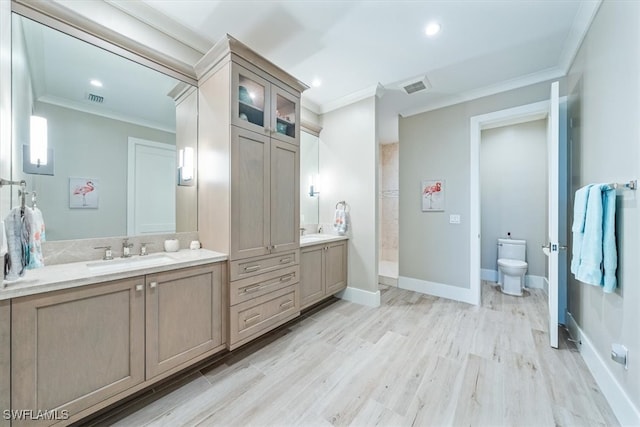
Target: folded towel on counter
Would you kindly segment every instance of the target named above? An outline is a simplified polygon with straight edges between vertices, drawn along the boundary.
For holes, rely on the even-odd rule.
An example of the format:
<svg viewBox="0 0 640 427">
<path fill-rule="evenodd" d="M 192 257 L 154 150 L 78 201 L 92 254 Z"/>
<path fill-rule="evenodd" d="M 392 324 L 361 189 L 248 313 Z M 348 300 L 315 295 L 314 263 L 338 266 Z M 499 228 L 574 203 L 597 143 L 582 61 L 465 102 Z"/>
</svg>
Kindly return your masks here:
<svg viewBox="0 0 640 427">
<path fill-rule="evenodd" d="M 616 193 L 615 189 L 610 188 L 608 184 L 595 184 L 590 187 L 586 205 L 584 228 L 580 236 L 579 222 L 572 227 L 574 235 L 573 251 L 574 257 L 571 268 L 577 280 L 586 283 L 603 287 L 604 292 L 613 292 L 616 286 L 617 253 L 615 231 L 615 213 Z M 576 261 L 576 253 L 580 254 Z M 576 192 L 576 199 L 580 198 Z"/>
</svg>

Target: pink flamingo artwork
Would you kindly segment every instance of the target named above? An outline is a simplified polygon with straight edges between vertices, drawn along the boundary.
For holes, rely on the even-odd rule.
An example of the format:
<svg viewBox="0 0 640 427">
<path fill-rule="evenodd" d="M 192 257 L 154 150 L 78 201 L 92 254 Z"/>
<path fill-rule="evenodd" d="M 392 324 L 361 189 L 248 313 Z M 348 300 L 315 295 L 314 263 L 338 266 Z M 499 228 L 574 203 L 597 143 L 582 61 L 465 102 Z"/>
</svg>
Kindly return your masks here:
<svg viewBox="0 0 640 427">
<path fill-rule="evenodd" d="M 427 186 L 424 187 L 423 191 L 423 195 L 426 195 L 429 200 L 429 209 L 432 209 L 432 199 L 434 194 L 436 193 L 440 193 L 442 189 L 441 182 L 437 182 L 433 185 Z"/>
<path fill-rule="evenodd" d="M 94 191 L 95 187 L 92 181 L 87 181 L 84 185 L 80 185 L 75 188 L 73 192 L 73 195 L 82 195 L 83 201 L 83 206 L 87 206 L 86 199 L 86 195 L 91 192 Z"/>
</svg>

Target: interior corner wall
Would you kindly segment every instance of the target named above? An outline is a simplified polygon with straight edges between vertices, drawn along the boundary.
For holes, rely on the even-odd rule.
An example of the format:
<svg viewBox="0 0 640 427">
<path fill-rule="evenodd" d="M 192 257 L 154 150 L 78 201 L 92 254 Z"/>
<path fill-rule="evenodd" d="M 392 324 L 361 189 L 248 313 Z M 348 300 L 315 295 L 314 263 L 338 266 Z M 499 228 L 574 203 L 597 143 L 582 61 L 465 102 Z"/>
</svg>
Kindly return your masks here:
<svg viewBox="0 0 640 427">
<path fill-rule="evenodd" d="M 322 129 L 320 136 L 319 163 L 319 170 L 321 181 L 319 223 L 332 224 L 337 201 L 346 201 L 349 207 L 351 226 L 349 233 L 348 286 L 370 292 L 378 292 L 378 191 L 378 146 L 376 128 L 376 98 L 372 97 L 327 113 L 320 116 Z"/>
<path fill-rule="evenodd" d="M 399 188 L 400 192 L 399 235 L 399 276 L 406 278 L 448 286 L 453 290 L 470 289 L 469 277 L 470 239 L 470 117 L 549 99 L 551 82 L 544 82 L 439 109 L 399 119 L 400 161 Z M 445 212 L 421 212 L 421 181 L 426 179 L 443 179 L 445 183 Z M 450 214 L 460 214 L 460 224 L 449 224 Z"/>
<path fill-rule="evenodd" d="M 603 1 L 597 14 L 570 69 L 568 76 L 570 131 L 571 175 L 571 199 L 578 188 L 589 183 L 610 182 L 623 182 L 640 178 L 640 19 L 640 2 Z M 618 287 L 614 293 L 606 294 L 598 287 L 576 281 L 571 273 L 568 278 L 569 312 L 600 358 L 602 363 L 635 406 L 635 418 L 619 421 L 637 425 L 640 421 L 640 335 L 637 328 L 640 323 L 640 263 L 640 211 L 638 207 L 639 191 L 619 190 L 617 198 L 616 228 L 618 259 Z M 628 348 L 630 356 L 628 369 L 612 360 L 610 355 L 612 343 L 620 343 Z M 609 398 L 613 408 L 624 399 L 617 397 L 614 402 Z M 570 207 L 570 222 L 574 219 Z"/>
</svg>

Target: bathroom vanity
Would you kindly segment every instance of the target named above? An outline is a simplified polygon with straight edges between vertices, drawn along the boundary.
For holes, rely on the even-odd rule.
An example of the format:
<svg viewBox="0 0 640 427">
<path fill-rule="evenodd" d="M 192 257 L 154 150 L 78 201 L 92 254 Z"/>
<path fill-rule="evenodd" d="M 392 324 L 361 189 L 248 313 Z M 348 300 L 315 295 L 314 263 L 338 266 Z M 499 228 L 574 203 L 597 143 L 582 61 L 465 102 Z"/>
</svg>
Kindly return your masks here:
<svg viewBox="0 0 640 427">
<path fill-rule="evenodd" d="M 92 261 L 45 267 L 36 272 L 47 279 L 31 278 L 25 287 L 18 283 L 0 292 L 0 316 L 7 315 L 3 307 L 11 306 L 11 409 L 53 410 L 61 422 L 77 420 L 221 351 L 226 348 L 227 294 L 226 255 L 206 250 L 184 250 L 171 255 L 172 261 L 159 266 L 126 269 L 120 268 L 96 274 Z M 11 425 L 29 425 L 32 420 L 15 421 Z"/>
<path fill-rule="evenodd" d="M 304 309 L 332 296 L 347 287 L 347 268 L 348 242 L 344 236 L 321 235 L 312 235 L 301 238 L 300 273 L 300 308 Z"/>
</svg>

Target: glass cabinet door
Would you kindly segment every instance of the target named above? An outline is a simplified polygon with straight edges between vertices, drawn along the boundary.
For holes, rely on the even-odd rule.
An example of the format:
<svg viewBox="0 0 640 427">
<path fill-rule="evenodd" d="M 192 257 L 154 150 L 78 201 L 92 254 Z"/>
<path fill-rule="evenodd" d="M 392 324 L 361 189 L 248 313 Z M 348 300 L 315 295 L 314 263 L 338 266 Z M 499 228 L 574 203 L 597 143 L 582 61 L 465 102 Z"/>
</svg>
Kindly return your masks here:
<svg viewBox="0 0 640 427">
<path fill-rule="evenodd" d="M 273 84 L 271 88 L 272 105 L 271 136 L 282 141 L 294 144 L 299 146 L 299 123 L 300 113 L 299 100 L 293 95 Z"/>
<path fill-rule="evenodd" d="M 254 131 L 262 133 L 269 132 L 270 116 L 269 111 L 270 107 L 270 83 L 266 80 L 258 75 L 239 66 L 234 65 L 233 71 L 232 100 L 232 123 L 238 126 Z"/>
</svg>

